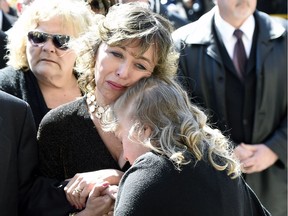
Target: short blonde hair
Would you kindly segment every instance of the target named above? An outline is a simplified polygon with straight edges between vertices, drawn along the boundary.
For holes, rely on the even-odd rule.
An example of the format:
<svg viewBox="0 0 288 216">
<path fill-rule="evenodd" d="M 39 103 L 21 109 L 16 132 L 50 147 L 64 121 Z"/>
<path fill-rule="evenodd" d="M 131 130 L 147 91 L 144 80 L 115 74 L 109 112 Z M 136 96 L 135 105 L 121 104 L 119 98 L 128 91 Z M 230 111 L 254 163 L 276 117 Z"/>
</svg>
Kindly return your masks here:
<svg viewBox="0 0 288 216">
<path fill-rule="evenodd" d="M 173 28 L 171 22 L 162 16 L 154 12 L 149 8 L 148 4 L 136 2 L 133 3 L 119 4 L 110 7 L 108 14 L 105 16 L 97 15 L 97 20 L 88 33 L 76 43 L 75 49 L 78 54 L 77 66 L 76 70 L 82 72 L 83 76 L 79 78 L 79 87 L 85 92 L 95 88 L 94 75 L 94 68 L 98 49 L 101 43 L 105 43 L 110 46 L 124 46 L 132 42 L 137 42 L 139 45 L 141 50 L 139 55 L 145 53 L 152 44 L 155 47 L 153 55 L 156 59 L 156 65 L 152 74 L 152 76 L 156 76 L 162 78 L 175 76 L 177 68 L 179 55 L 174 49 L 173 43 L 171 35 Z"/>
<path fill-rule="evenodd" d="M 22 69 L 26 70 L 29 69 L 28 63 L 26 55 L 27 37 L 28 32 L 36 28 L 39 24 L 39 22 L 46 21 L 52 18 L 57 17 L 61 18 L 63 23 L 62 24 L 63 26 L 70 25 L 73 27 L 74 33 L 73 37 L 78 37 L 81 33 L 86 32 L 93 21 L 93 14 L 91 10 L 88 5 L 84 1 L 74 0 L 35 0 L 31 5 L 27 6 L 14 25 L 8 32 L 8 42 L 7 46 L 8 50 L 8 65 L 10 65 L 16 69 Z"/>
</svg>

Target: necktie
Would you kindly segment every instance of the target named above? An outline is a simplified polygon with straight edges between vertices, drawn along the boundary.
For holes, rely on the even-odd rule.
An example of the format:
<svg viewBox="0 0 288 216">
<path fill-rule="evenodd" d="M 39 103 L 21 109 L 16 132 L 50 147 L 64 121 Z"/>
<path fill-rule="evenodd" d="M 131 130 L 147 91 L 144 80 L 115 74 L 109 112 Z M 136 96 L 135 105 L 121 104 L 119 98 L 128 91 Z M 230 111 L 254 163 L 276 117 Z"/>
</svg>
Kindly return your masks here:
<svg viewBox="0 0 288 216">
<path fill-rule="evenodd" d="M 247 59 L 244 46 L 242 41 L 242 37 L 243 33 L 241 30 L 237 29 L 234 31 L 234 35 L 237 39 L 234 49 L 233 58 L 233 62 L 238 74 L 239 77 L 242 81 L 244 76 L 246 63 Z"/>
</svg>

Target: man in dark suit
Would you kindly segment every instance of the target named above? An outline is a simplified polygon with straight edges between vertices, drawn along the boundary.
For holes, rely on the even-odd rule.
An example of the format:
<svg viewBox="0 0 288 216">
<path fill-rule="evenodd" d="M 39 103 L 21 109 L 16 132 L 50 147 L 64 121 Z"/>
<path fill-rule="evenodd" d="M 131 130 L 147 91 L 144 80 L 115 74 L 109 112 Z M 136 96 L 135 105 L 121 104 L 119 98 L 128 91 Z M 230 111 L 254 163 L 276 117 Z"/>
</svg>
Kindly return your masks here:
<svg viewBox="0 0 288 216">
<path fill-rule="evenodd" d="M 4 58 L 4 57 L 6 53 L 6 47 L 7 41 L 6 43 L 7 36 L 4 32 L 0 30 L 0 69 L 5 67 L 6 65 L 7 60 L 5 59 Z"/>
<path fill-rule="evenodd" d="M 216 0 L 216 7 L 201 17 L 195 22 L 187 25 L 175 31 L 173 35 L 176 44 L 180 51 L 179 78 L 191 95 L 193 102 L 204 107 L 218 128 L 231 138 L 235 147 L 235 153 L 243 165 L 243 172 L 246 180 L 264 205 L 270 211 L 273 216 L 287 216 L 287 30 L 279 23 L 266 14 L 256 10 L 257 0 Z M 242 54 L 238 60 L 245 60 L 240 64 L 235 63 L 237 54 Z M 237 34 L 240 29 L 243 33 L 241 42 Z M 234 52 L 240 49 L 244 52 Z"/>
<path fill-rule="evenodd" d="M 36 138 L 36 128 L 30 108 L 27 103 L 17 98 L 2 91 L 0 91 L 0 166 L 0 207 L 2 216 L 16 216 L 21 215 L 22 202 L 25 202 L 26 196 L 29 189 L 32 184 L 33 173 L 38 161 Z"/>
</svg>

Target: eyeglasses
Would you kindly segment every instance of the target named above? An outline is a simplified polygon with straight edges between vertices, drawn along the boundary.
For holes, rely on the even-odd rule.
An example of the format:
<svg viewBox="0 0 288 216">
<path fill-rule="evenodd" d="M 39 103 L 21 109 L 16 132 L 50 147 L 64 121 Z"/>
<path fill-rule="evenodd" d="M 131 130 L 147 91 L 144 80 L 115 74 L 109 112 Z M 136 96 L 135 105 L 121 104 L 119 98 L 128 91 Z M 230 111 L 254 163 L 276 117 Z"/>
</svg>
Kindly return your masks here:
<svg viewBox="0 0 288 216">
<path fill-rule="evenodd" d="M 28 34 L 28 38 L 32 45 L 39 46 L 43 46 L 45 42 L 46 43 L 49 38 L 51 38 L 53 43 L 55 47 L 61 50 L 67 50 L 68 48 L 67 43 L 69 42 L 70 38 L 70 36 L 64 35 L 55 35 L 37 31 L 30 31 Z"/>
</svg>

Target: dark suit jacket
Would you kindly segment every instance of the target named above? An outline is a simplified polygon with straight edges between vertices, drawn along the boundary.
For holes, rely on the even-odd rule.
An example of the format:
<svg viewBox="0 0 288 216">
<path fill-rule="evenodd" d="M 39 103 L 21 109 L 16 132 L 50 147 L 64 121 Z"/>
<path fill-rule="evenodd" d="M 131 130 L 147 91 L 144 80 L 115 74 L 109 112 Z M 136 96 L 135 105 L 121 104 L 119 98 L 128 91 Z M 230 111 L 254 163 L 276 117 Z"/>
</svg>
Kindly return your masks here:
<svg viewBox="0 0 288 216">
<path fill-rule="evenodd" d="M 1 91 L 0 92 L 0 168 L 0 202 L 1 216 L 16 216 L 21 215 L 21 212 L 22 204 L 26 198 L 27 193 L 32 183 L 33 172 L 38 162 L 38 153 L 36 141 L 36 129 L 30 108 L 27 103 L 15 97 Z"/>
<path fill-rule="evenodd" d="M 273 21 L 267 14 L 257 11 L 253 14 L 259 30 L 256 47 L 255 76 L 256 74 L 256 93 L 254 122 L 251 142 L 256 144 L 263 143 L 271 149 L 278 155 L 279 159 L 273 166 L 259 173 L 250 174 L 246 176 L 246 180 L 258 196 L 264 205 L 274 215 L 284 215 L 287 208 L 287 31 L 278 23 Z M 181 52 L 180 62 L 181 74 L 188 90 L 196 100 L 214 114 L 213 122 L 217 122 L 217 126 L 223 130 L 227 124 L 226 88 L 225 65 L 212 31 L 212 25 L 214 17 L 214 9 L 204 15 L 197 21 L 177 30 L 172 34 L 175 42 Z M 187 46 L 181 47 L 183 41 Z"/>
<path fill-rule="evenodd" d="M 6 55 L 6 50 L 5 45 L 6 47 L 7 41 L 6 43 L 7 36 L 4 32 L 0 30 L 0 69 L 5 67 L 6 66 L 6 62 L 8 62 L 4 59 L 5 53 Z"/>
</svg>

